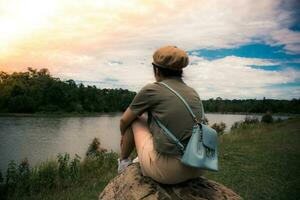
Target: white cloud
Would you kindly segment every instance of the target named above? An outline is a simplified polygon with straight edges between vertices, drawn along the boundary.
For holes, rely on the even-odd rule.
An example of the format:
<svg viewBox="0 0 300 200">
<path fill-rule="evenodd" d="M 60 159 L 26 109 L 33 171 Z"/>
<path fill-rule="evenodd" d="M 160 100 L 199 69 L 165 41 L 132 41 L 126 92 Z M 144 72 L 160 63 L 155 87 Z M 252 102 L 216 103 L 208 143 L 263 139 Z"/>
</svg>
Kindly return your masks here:
<svg viewBox="0 0 300 200">
<path fill-rule="evenodd" d="M 202 99 L 206 99 L 219 97 L 232 99 L 235 98 L 261 98 L 265 97 L 270 98 L 288 99 L 293 98 L 299 98 L 299 93 L 300 87 L 293 87 L 292 89 L 287 87 L 283 88 L 276 88 L 270 86 L 280 84 L 284 84 L 296 81 L 300 76 L 300 72 L 291 68 L 287 68 L 282 71 L 269 71 L 253 68 L 249 66 L 268 66 L 277 65 L 281 63 L 266 59 L 245 58 L 233 56 L 228 56 L 220 59 L 212 60 L 208 60 L 202 57 L 194 56 L 189 57 L 193 63 L 184 70 L 184 81 L 189 85 L 196 89 Z M 121 65 L 94 69 L 94 74 L 91 80 L 95 80 L 95 77 L 100 77 L 101 83 L 94 82 L 89 84 L 94 84 L 100 87 L 115 87 L 113 88 L 125 87 L 137 91 L 145 84 L 154 81 L 154 79 L 151 65 L 140 64 L 130 68 L 131 63 L 127 63 L 127 66 Z M 103 82 L 106 77 L 118 80 L 117 82 Z"/>
<path fill-rule="evenodd" d="M 300 72 L 291 68 L 288 68 L 282 71 L 268 71 L 260 69 L 251 68 L 252 65 L 259 66 L 265 66 L 276 65 L 279 63 L 264 59 L 259 59 L 243 58 L 234 56 L 230 56 L 223 58 L 210 61 L 200 57 L 192 56 L 195 64 L 187 68 L 186 73 L 186 82 L 195 88 L 204 99 L 220 96 L 224 98 L 255 98 L 270 97 L 283 99 L 299 97 L 299 93 L 293 93 L 285 88 L 273 88 L 269 86 L 277 84 L 281 84 L 293 82 L 300 77 Z M 300 87 L 296 89 L 298 91 Z"/>
<path fill-rule="evenodd" d="M 273 32 L 271 34 L 273 41 L 271 44 L 280 45 L 284 45 L 284 49 L 287 50 L 287 53 L 300 53 L 300 32 L 293 31 L 286 29 L 281 29 Z"/>
<path fill-rule="evenodd" d="M 61 0 L 55 15 L 48 19 L 47 24 L 13 43 L 0 54 L 0 70 L 9 70 L 14 71 L 23 70 L 28 66 L 49 68 L 54 75 L 67 79 L 94 81 L 103 81 L 107 78 L 117 79 L 118 83 L 107 83 L 104 87 L 125 87 L 136 90 L 149 81 L 153 81 L 151 64 L 151 56 L 155 49 L 166 44 L 174 44 L 186 50 L 194 50 L 204 48 L 233 48 L 253 42 L 265 42 L 270 45 L 284 45 L 285 50 L 290 53 L 300 53 L 299 33 L 288 29 L 295 21 L 292 10 L 286 8 L 295 1 L 280 1 L 268 0 L 260 1 L 246 0 L 242 1 L 224 0 L 200 0 L 188 1 L 182 0 L 144 1 L 132 0 L 122 1 L 116 0 L 104 1 L 82 1 L 78 4 L 68 0 Z M 271 96 L 271 89 L 266 89 L 267 85 L 292 82 L 298 74 L 293 69 L 282 72 L 266 71 L 250 68 L 249 65 L 259 65 L 263 66 L 279 64 L 270 60 L 242 58 L 232 56 L 212 61 L 193 56 L 193 59 L 199 60 L 198 64 L 190 67 L 186 72 L 187 80 L 208 98 L 218 96 L 231 98 L 240 97 L 252 97 Z M 206 89 L 202 86 L 209 83 Z M 282 93 L 287 91 L 281 89 Z"/>
</svg>

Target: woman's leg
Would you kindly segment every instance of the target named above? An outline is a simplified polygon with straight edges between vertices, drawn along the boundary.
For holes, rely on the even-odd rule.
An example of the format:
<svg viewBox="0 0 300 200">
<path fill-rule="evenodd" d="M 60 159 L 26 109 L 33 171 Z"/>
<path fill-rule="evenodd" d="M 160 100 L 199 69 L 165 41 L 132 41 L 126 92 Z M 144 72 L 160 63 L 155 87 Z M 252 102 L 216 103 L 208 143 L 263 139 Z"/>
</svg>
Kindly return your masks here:
<svg viewBox="0 0 300 200">
<path fill-rule="evenodd" d="M 148 128 L 147 122 L 147 118 L 145 117 L 138 117 L 132 124 L 125 132 L 121 140 L 121 155 L 120 159 L 118 159 L 119 164 L 118 168 L 118 172 L 121 173 L 131 162 L 131 160 L 127 158 L 129 157 L 135 145 L 141 165 L 145 162 L 143 158 L 141 157 L 142 153 L 145 143 L 151 136 L 151 135 Z"/>
<path fill-rule="evenodd" d="M 147 116 L 145 116 L 143 115 L 135 120 L 131 125 L 134 138 L 135 145 L 138 155 L 139 155 L 142 149 L 144 142 L 147 138 L 151 136 L 151 134 L 147 124 Z"/>
<path fill-rule="evenodd" d="M 135 147 L 136 147 L 138 153 L 140 151 L 144 140 L 146 138 L 151 134 L 148 128 L 147 123 L 147 116 L 143 116 L 138 118 L 132 123 L 132 125 L 127 128 L 123 136 L 122 136 L 120 145 L 121 153 L 120 160 L 122 160 L 128 158 Z"/>
<path fill-rule="evenodd" d="M 135 146 L 135 143 L 132 128 L 130 125 L 126 130 L 124 134 L 121 138 L 120 146 L 121 152 L 120 160 L 127 159 L 129 157 Z"/>
</svg>

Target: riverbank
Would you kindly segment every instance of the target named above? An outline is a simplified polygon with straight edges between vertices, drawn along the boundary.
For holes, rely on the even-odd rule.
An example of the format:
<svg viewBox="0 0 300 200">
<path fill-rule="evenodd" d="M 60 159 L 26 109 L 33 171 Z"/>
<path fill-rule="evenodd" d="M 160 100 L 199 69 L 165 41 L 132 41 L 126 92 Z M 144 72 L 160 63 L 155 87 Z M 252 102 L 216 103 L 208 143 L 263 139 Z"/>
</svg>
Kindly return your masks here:
<svg viewBox="0 0 300 200">
<path fill-rule="evenodd" d="M 300 171 L 299 172 L 300 163 L 299 159 L 300 155 L 300 118 L 269 124 L 259 123 L 241 127 L 231 131 L 231 134 L 227 134 L 220 136 L 219 154 L 220 170 L 216 173 L 207 173 L 206 177 L 217 181 L 227 186 L 246 199 L 299 199 Z M 117 165 L 116 161 L 117 155 L 113 153 L 106 154 L 102 153 L 97 157 L 81 162 L 76 165 L 71 158 L 66 165 L 64 162 L 52 161 L 47 162 L 36 168 L 30 180 L 33 185 L 23 188 L 24 184 L 16 187 L 16 191 L 8 191 L 8 199 L 97 199 L 98 195 L 108 182 L 112 178 L 116 175 L 116 169 Z M 74 169 L 79 169 L 76 173 Z M 2 183 L 2 193 L 4 187 Z M 74 173 L 78 175 L 73 176 Z"/>
</svg>

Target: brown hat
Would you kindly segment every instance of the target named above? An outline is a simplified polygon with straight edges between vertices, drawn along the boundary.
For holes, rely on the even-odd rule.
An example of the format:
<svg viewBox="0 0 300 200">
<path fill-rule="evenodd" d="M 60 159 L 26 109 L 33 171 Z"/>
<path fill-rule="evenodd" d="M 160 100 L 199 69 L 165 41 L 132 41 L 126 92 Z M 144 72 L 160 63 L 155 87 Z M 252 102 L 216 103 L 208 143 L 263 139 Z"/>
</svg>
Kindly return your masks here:
<svg viewBox="0 0 300 200">
<path fill-rule="evenodd" d="M 165 68 L 173 70 L 180 70 L 188 65 L 189 61 L 189 60 L 188 56 L 186 52 L 180 49 L 175 46 L 164 46 L 166 47 L 162 47 L 155 51 L 155 52 L 153 55 L 153 65 L 155 65 L 159 67 Z"/>
</svg>

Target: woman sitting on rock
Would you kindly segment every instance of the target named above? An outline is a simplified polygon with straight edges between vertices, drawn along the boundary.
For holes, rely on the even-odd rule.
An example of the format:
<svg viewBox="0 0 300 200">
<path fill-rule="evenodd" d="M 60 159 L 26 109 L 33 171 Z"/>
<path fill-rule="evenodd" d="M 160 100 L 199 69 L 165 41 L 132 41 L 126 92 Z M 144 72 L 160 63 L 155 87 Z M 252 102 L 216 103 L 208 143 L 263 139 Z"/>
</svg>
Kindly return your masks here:
<svg viewBox="0 0 300 200">
<path fill-rule="evenodd" d="M 131 162 L 129 156 L 135 146 L 137 151 L 142 173 L 158 182 L 166 184 L 176 184 L 199 176 L 203 173 L 202 169 L 190 167 L 181 163 L 181 152 L 174 142 L 167 137 L 154 119 L 155 116 L 161 122 L 179 139 L 182 144 L 187 144 L 192 133 L 193 121 L 188 111 L 180 99 L 175 96 L 171 91 L 157 83 L 161 82 L 165 83 L 180 94 L 187 102 L 195 114 L 197 119 L 201 120 L 202 103 L 196 91 L 184 83 L 182 79 L 183 70 L 188 64 L 188 56 L 186 52 L 174 46 L 168 46 L 158 49 L 153 56 L 153 69 L 156 82 L 144 86 L 137 94 L 130 105 L 124 113 L 120 121 L 121 139 L 121 156 L 119 160 L 118 172 L 122 172 Z M 147 112 L 148 116 L 142 114 Z"/>
</svg>

